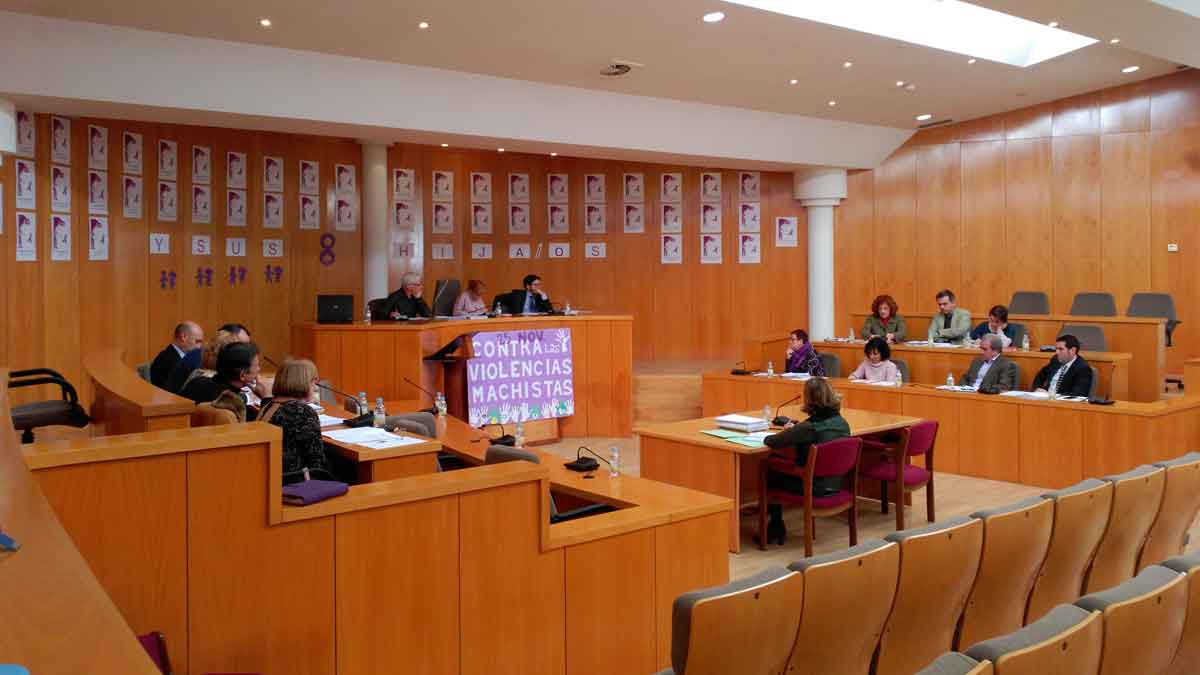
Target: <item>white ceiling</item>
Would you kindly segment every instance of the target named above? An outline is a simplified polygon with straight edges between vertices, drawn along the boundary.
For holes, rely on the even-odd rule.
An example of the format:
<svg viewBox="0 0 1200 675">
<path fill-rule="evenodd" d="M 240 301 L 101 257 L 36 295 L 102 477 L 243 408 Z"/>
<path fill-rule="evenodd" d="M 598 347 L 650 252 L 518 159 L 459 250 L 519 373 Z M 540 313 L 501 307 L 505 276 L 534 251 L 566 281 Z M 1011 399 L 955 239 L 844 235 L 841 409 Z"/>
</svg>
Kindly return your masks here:
<svg viewBox="0 0 1200 675">
<path fill-rule="evenodd" d="M 402 3 L 386 0 L 210 0 L 204 3 L 175 0 L 0 0 L 0 9 L 93 22 L 469 72 L 576 87 L 903 128 L 915 128 L 917 113 L 964 120 L 1172 72 L 1179 61 L 1200 64 L 1200 21 L 1143 0 L 979 0 L 978 4 L 1039 20 L 1058 19 L 1066 28 L 1102 39 L 1101 43 L 1026 69 L 982 61 L 968 67 L 965 57 L 711 0 L 517 0 L 510 2 L 475 0 L 416 0 Z M 646 64 L 623 78 L 604 78 L 598 72 L 615 57 Z M 727 13 L 725 22 L 704 25 L 699 16 L 716 8 Z M 897 79 L 917 84 L 914 93 L 894 86 Z M 1119 72 L 1127 64 L 1142 68 L 1132 76 Z M 271 30 L 257 26 L 263 16 L 275 21 Z M 1106 43 L 1116 30 L 1123 41 L 1117 47 Z M 421 20 L 432 23 L 427 31 L 416 28 Z"/>
</svg>

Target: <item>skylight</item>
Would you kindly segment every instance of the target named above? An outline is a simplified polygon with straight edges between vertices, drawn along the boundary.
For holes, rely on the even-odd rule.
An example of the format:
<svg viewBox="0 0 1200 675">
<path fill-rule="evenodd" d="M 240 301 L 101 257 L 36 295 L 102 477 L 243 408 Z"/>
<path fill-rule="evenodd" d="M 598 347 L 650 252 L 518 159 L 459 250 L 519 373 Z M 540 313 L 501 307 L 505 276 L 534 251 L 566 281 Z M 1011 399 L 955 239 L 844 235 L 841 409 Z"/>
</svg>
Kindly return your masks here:
<svg viewBox="0 0 1200 675">
<path fill-rule="evenodd" d="M 1162 6 L 1200 18 L 1200 0 L 1150 0 L 1153 2 Z"/>
<path fill-rule="evenodd" d="M 1027 67 L 1096 43 L 1095 39 L 956 0 L 724 0 L 727 2 L 957 53 L 1022 67 Z"/>
</svg>

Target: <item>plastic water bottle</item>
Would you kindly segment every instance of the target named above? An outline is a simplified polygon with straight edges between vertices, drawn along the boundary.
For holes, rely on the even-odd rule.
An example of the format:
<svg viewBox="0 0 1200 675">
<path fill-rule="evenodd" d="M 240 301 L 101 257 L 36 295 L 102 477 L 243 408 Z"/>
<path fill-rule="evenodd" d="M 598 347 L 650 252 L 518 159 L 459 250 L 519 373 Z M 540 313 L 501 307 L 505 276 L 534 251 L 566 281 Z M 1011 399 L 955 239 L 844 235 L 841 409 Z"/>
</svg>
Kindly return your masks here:
<svg viewBox="0 0 1200 675">
<path fill-rule="evenodd" d="M 946 380 L 946 385 L 949 386 L 953 386 L 955 385 L 955 381 L 952 373 L 948 373 Z"/>
<path fill-rule="evenodd" d="M 855 334 L 853 330 L 853 328 L 852 327 L 849 331 L 847 341 L 851 343 L 855 341 Z"/>
<path fill-rule="evenodd" d="M 366 392 L 359 392 L 357 397 L 358 407 L 358 414 L 360 415 L 364 414 L 370 410 Z"/>
<path fill-rule="evenodd" d="M 1021 347 L 1022 351 L 1027 352 L 1030 350 L 1030 342 L 1029 335 L 1025 334 L 1022 339 Z"/>
<path fill-rule="evenodd" d="M 571 315 L 573 312 L 571 305 L 571 301 L 567 298 L 564 303 L 564 307 L 563 311 L 564 315 Z"/>
<path fill-rule="evenodd" d="M 363 320 L 365 325 L 370 325 L 372 320 L 371 311 L 369 303 L 364 303 L 364 313 Z"/>
<path fill-rule="evenodd" d="M 447 402 L 443 393 L 439 391 L 436 393 L 435 406 L 439 417 L 445 417 L 447 414 Z"/>
<path fill-rule="evenodd" d="M 609 474 L 613 478 L 620 476 L 620 458 L 618 446 L 610 446 L 610 463 Z"/>
<path fill-rule="evenodd" d="M 897 367 L 894 378 L 894 382 L 897 387 L 903 387 L 903 378 L 902 374 Z"/>
<path fill-rule="evenodd" d="M 373 427 L 380 428 L 384 427 L 386 418 L 386 412 L 383 397 L 377 397 L 373 417 Z"/>
<path fill-rule="evenodd" d="M 773 365 L 773 361 L 769 361 L 767 365 L 767 376 L 770 377 L 775 375 L 774 367 Z"/>
<path fill-rule="evenodd" d="M 768 404 L 764 404 L 762 412 L 762 419 L 769 424 L 772 418 L 770 406 Z"/>
<path fill-rule="evenodd" d="M 501 302 L 497 299 L 493 313 L 496 315 L 501 315 L 503 312 L 503 308 Z"/>
<path fill-rule="evenodd" d="M 515 447 L 525 447 L 525 433 L 523 421 L 518 421 L 515 426 Z"/>
</svg>

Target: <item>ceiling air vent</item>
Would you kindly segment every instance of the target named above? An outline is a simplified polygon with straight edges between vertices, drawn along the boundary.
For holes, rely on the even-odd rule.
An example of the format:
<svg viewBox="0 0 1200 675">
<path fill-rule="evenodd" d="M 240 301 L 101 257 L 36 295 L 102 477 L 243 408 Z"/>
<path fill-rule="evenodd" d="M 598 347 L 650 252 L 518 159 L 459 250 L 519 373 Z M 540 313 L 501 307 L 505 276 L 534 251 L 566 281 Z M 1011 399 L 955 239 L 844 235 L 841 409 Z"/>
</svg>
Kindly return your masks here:
<svg viewBox="0 0 1200 675">
<path fill-rule="evenodd" d="M 610 77 L 618 77 L 626 74 L 631 71 L 630 65 L 614 63 L 605 67 L 601 72 L 602 75 Z"/>
<path fill-rule="evenodd" d="M 927 129 L 941 126 L 953 123 L 953 119 L 948 118 L 942 120 L 932 121 L 918 126 L 919 129 Z"/>
</svg>

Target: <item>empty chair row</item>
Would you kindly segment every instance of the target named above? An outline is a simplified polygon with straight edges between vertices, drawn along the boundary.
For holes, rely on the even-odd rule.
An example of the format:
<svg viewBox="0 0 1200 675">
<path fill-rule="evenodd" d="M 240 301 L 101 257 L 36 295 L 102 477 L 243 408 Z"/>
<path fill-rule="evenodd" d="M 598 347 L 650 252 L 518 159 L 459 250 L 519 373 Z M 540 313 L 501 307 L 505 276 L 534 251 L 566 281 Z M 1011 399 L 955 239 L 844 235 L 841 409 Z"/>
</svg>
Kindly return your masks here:
<svg viewBox="0 0 1200 675">
<path fill-rule="evenodd" d="M 1177 318 L 1173 297 L 1166 293 L 1141 292 L 1132 294 L 1124 316 L 1130 317 L 1157 318 L 1166 319 L 1165 333 L 1167 346 L 1171 346 L 1173 331 L 1181 323 Z M 1068 314 L 1076 316 L 1093 316 L 1114 317 L 1118 315 L 1115 299 L 1111 293 L 1103 292 L 1080 292 L 1075 295 Z M 1048 294 L 1038 291 L 1015 291 L 1008 307 L 1010 313 L 1016 315 L 1047 315 L 1051 313 Z M 1071 332 L 1064 327 L 1063 333 Z M 1085 346 L 1084 349 L 1095 349 Z M 1096 349 L 1101 352 L 1107 349 Z"/>
<path fill-rule="evenodd" d="M 1118 586 L 1155 562 L 1182 553 L 1187 529 L 1200 509 L 1200 452 L 1097 481 L 1093 480 L 1004 507 L 892 534 L 833 554 L 813 557 L 724 586 L 685 594 L 675 601 L 672 662 L 676 672 L 704 673 L 829 672 L 886 675 L 916 672 L 947 651 L 1017 631 L 1028 622 L 1048 617 L 1039 627 L 1060 622 L 1062 613 L 1053 608 L 1077 602 L 1082 594 Z"/>
</svg>

